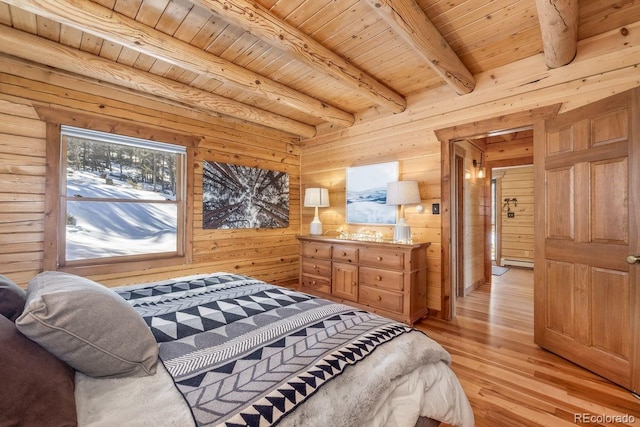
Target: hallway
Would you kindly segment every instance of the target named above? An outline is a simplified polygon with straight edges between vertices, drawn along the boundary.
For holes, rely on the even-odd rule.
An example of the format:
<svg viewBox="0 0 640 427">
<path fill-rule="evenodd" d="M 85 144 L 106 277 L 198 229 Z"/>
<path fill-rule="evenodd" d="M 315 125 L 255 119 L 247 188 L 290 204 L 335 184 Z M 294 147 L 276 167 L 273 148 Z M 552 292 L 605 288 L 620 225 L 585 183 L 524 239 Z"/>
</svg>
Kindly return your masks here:
<svg viewBox="0 0 640 427">
<path fill-rule="evenodd" d="M 473 406 L 477 426 L 539 426 L 543 427 L 580 424 L 599 425 L 640 425 L 640 401 L 629 392 L 590 372 L 538 347 L 533 341 L 533 270 L 512 268 L 501 276 L 492 276 L 493 285 L 483 285 L 457 303 L 457 318 L 449 322 L 433 318 L 427 318 L 415 326 L 437 341 L 451 353 L 453 361 L 452 366 Z M 626 415 L 636 422 L 602 422 L 603 416 L 612 417 Z"/>
</svg>

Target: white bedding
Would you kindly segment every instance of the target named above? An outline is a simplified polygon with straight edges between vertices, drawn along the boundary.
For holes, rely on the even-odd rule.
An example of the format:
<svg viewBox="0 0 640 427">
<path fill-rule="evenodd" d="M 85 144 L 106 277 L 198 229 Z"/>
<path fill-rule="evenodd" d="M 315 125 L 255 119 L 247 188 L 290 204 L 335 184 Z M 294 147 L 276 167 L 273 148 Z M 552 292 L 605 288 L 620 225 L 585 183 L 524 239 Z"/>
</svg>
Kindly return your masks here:
<svg viewBox="0 0 640 427">
<path fill-rule="evenodd" d="M 339 376 L 330 381 L 296 410 L 283 419 L 278 425 L 285 426 L 386 426 L 414 426 L 419 416 L 427 417 L 458 426 L 469 427 L 474 426 L 474 417 L 468 401 L 457 379 L 449 367 L 443 362 L 424 364 L 403 376 L 394 376 L 394 372 L 400 372 L 400 359 L 417 346 L 440 346 L 434 341 L 420 333 L 415 332 L 403 335 L 382 346 L 356 365 L 350 366 Z M 76 398 L 79 426 L 109 427 L 116 426 L 176 426 L 185 427 L 194 425 L 190 410 L 160 361 L 155 376 L 136 378 L 98 379 L 76 373 Z M 376 374 L 382 372 L 390 376 L 388 381 Z"/>
<path fill-rule="evenodd" d="M 374 426 L 387 427 L 401 426 L 413 427 L 420 416 L 463 427 L 474 426 L 474 416 L 470 405 L 455 374 L 437 354 L 449 357 L 438 343 L 418 331 L 403 334 L 380 346 L 357 364 L 346 367 L 342 373 L 325 384 L 295 410 L 279 421 L 279 426 L 332 427 Z M 190 408 L 160 360 L 155 375 L 146 377 L 115 378 L 99 379 L 76 373 L 76 388 L 75 392 L 79 426 L 104 427 L 122 426 L 141 427 L 186 427 L 195 426 Z M 128 290 L 150 285 L 142 284 L 119 288 Z M 201 278 L 209 275 L 194 275 L 182 279 Z M 153 283 L 168 284 L 171 280 Z"/>
</svg>

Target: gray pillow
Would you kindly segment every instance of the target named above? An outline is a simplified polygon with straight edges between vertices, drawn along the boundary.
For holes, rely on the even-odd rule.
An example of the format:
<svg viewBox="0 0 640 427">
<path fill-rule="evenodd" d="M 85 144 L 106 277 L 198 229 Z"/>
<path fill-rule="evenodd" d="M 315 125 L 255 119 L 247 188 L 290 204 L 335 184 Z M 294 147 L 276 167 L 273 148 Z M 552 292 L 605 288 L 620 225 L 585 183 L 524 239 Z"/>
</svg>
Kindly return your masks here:
<svg viewBox="0 0 640 427">
<path fill-rule="evenodd" d="M 143 319 L 127 302 L 114 292 L 104 286 L 85 278 L 62 272 L 43 272 L 30 281 L 27 290 L 27 300 L 23 314 L 15 321 L 19 331 L 80 372 L 93 377 L 115 377 L 151 375 L 155 373 L 158 356 L 158 346 L 150 330 Z"/>
<path fill-rule="evenodd" d="M 21 314 L 25 305 L 26 297 L 26 292 L 11 280 L 0 274 L 0 314 L 12 321 L 15 321 Z"/>
</svg>

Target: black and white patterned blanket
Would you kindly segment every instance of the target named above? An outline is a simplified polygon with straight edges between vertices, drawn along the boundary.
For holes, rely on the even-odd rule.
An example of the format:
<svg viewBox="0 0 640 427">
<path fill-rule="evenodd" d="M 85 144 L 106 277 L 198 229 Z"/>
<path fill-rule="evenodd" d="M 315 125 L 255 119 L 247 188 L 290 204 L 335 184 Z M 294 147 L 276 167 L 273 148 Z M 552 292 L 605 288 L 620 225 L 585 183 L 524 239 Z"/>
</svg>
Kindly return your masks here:
<svg viewBox="0 0 640 427">
<path fill-rule="evenodd" d="M 199 276 L 162 283 L 158 285 L 118 291 L 144 318 L 159 343 L 160 358 L 190 406 L 197 426 L 265 426 L 277 424 L 280 419 L 313 394 L 324 384 L 341 373 L 345 368 L 363 359 L 381 344 L 411 330 L 408 326 L 350 307 L 239 275 L 219 273 L 203 277 Z"/>
</svg>

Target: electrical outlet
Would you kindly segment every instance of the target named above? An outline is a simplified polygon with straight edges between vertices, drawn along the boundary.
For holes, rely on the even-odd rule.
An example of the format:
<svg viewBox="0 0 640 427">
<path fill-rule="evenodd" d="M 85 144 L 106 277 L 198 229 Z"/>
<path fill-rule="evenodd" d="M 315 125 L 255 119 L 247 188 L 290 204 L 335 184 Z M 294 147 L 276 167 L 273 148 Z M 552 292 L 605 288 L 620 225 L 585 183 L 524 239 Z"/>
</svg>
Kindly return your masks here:
<svg viewBox="0 0 640 427">
<path fill-rule="evenodd" d="M 440 205 L 439 203 L 436 203 L 432 204 L 432 214 L 437 215 L 441 214 L 440 213 Z"/>
<path fill-rule="evenodd" d="M 515 218 L 515 212 L 508 212 L 507 214 L 508 218 Z"/>
</svg>

